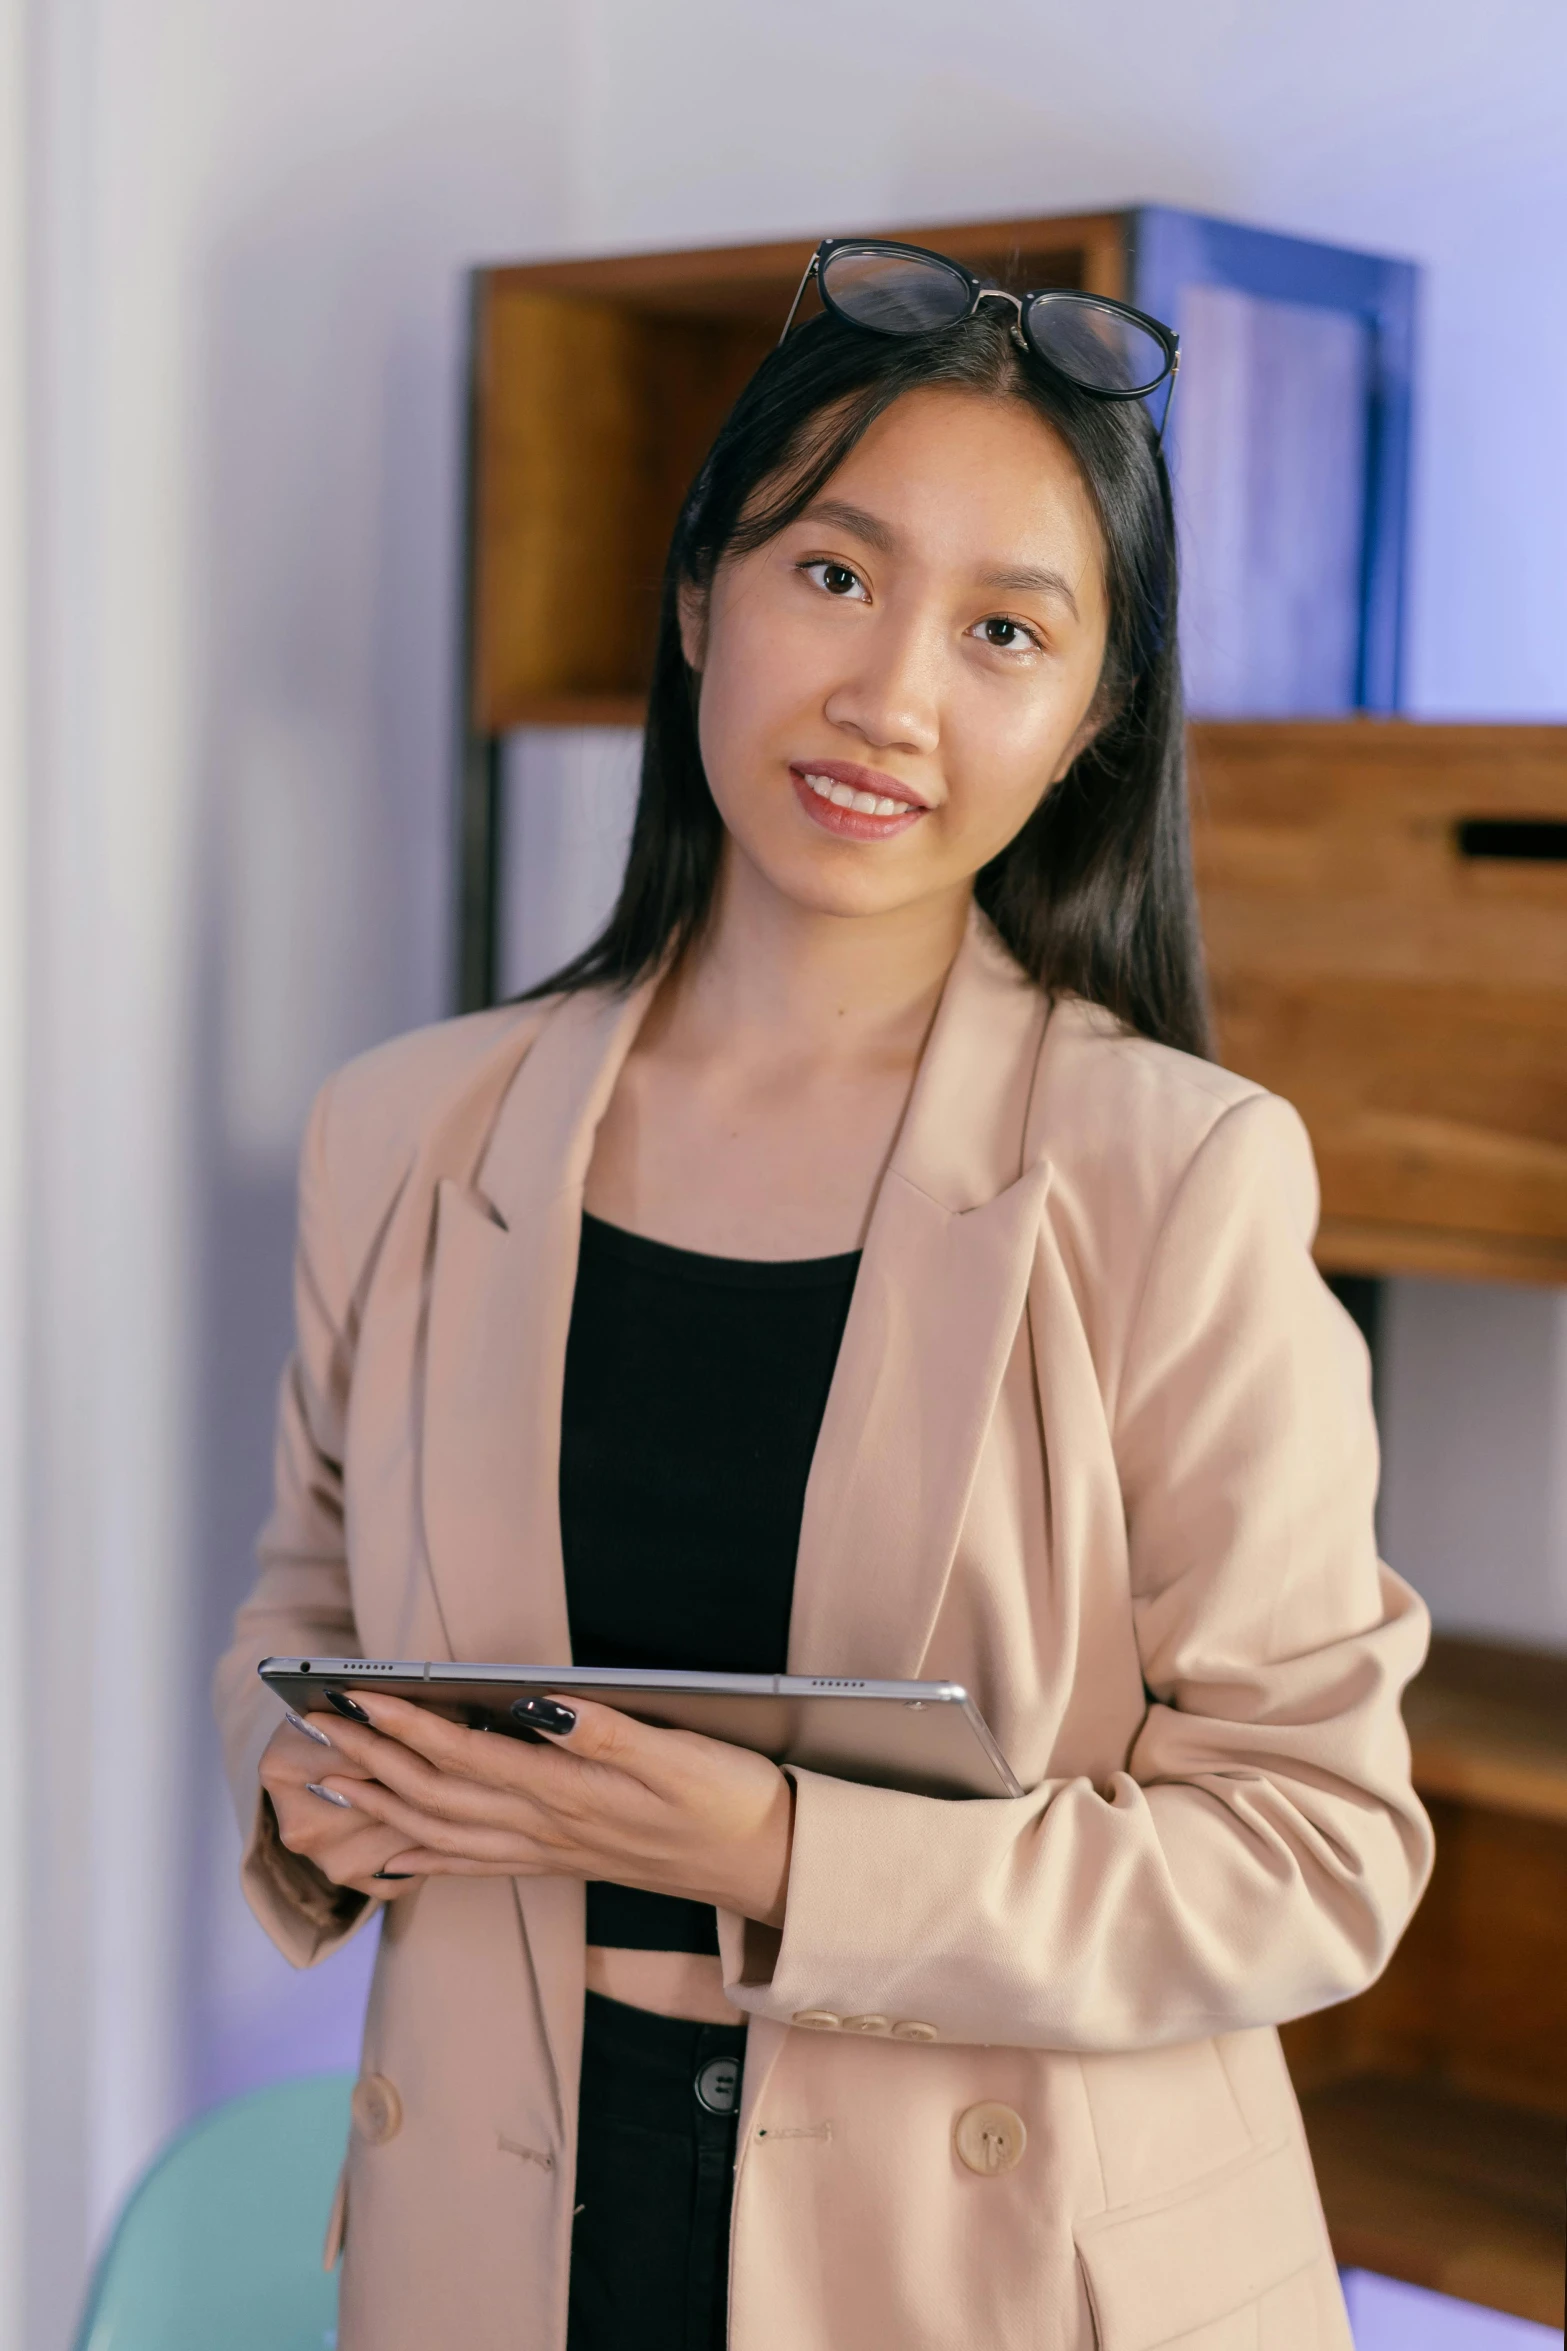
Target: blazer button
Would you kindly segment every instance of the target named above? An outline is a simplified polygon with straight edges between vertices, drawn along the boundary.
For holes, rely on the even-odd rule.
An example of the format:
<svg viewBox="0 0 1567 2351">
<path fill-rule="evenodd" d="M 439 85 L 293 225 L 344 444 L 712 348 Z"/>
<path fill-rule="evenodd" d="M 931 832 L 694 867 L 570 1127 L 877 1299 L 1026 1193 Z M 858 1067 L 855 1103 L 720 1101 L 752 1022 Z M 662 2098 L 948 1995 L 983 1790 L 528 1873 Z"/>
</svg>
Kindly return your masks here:
<svg viewBox="0 0 1567 2351">
<path fill-rule="evenodd" d="M 823 2010 L 808 2010 L 795 2013 L 792 2018 L 793 2025 L 804 2029 L 835 2030 L 840 2028 L 842 2021 L 837 2014 Z"/>
<path fill-rule="evenodd" d="M 880 2035 L 888 2033 L 891 2028 L 889 2019 L 882 2015 L 868 2014 L 848 2017 L 843 2020 L 843 2030 L 853 2032 Z"/>
<path fill-rule="evenodd" d="M 1027 2129 L 1020 2115 L 1006 2104 L 985 2102 L 969 2108 L 957 2118 L 954 2135 L 957 2154 L 966 2167 L 977 2174 L 992 2176 L 1012 2170 L 1022 2158 L 1027 2142 Z"/>
<path fill-rule="evenodd" d="M 916 2020 L 903 2020 L 893 2024 L 891 2028 L 892 2037 L 909 2041 L 925 2043 L 934 2041 L 939 2037 L 937 2028 L 927 2022 Z"/>
<path fill-rule="evenodd" d="M 394 2138 L 402 2127 L 403 2115 L 400 2097 L 393 2083 L 382 2074 L 369 2074 L 356 2083 L 351 2100 L 352 2119 L 361 2136 L 373 2145 L 382 2145 Z"/>
</svg>

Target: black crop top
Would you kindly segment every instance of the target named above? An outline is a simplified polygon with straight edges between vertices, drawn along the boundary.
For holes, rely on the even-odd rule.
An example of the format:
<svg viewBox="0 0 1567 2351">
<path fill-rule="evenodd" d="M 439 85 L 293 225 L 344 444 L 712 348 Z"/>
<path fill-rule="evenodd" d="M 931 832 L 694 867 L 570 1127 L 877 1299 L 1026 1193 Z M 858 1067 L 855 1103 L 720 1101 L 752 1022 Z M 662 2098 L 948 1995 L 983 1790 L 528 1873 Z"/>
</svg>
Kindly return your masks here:
<svg viewBox="0 0 1567 2351">
<path fill-rule="evenodd" d="M 561 1429 L 560 1510 L 572 1652 L 575 1663 L 775 1673 L 786 1670 L 794 1575 L 806 1484 L 853 1290 L 860 1254 L 781 1262 L 726 1259 L 689 1252 L 636 1236 L 585 1214 L 566 1360 Z M 715 1917 L 710 1906 L 613 1885 L 589 1884 L 587 1940 L 612 1947 L 717 1952 Z"/>
</svg>

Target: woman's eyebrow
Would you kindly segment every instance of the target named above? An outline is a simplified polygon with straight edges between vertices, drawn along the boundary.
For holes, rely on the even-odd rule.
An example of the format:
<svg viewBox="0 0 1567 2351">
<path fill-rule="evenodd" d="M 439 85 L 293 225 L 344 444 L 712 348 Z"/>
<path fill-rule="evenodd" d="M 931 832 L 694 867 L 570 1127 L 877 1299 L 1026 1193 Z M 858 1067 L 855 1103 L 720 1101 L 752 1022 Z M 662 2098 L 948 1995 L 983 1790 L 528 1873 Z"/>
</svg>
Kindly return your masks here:
<svg viewBox="0 0 1567 2351">
<path fill-rule="evenodd" d="M 822 521 L 846 530 L 879 552 L 892 553 L 898 545 L 897 533 L 890 526 L 868 511 L 842 500 L 822 499 L 814 502 L 801 517 L 801 521 Z"/>
<path fill-rule="evenodd" d="M 1075 619 L 1080 617 L 1077 599 L 1066 577 L 1059 571 L 1048 568 L 1010 566 L 984 572 L 980 576 L 980 585 L 1005 592 L 1022 593 L 1038 593 L 1056 597 L 1065 603 Z"/>
</svg>

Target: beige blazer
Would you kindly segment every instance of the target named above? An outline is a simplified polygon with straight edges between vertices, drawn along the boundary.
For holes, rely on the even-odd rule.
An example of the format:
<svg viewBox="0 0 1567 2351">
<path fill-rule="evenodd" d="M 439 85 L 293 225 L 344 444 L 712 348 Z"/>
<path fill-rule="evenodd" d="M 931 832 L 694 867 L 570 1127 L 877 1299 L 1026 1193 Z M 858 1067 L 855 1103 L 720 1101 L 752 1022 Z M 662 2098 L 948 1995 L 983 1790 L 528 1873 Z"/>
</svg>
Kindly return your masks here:
<svg viewBox="0 0 1567 2351">
<path fill-rule="evenodd" d="M 1427 1640 L 1424 1610 L 1373 1549 L 1375 1450 L 1364 1348 L 1311 1264 L 1315 1177 L 1298 1117 L 1245 1080 L 1132 1036 L 1078 1000 L 1049 1009 L 977 916 L 950 977 L 873 1217 L 806 1497 L 788 1663 L 793 1671 L 956 1677 L 973 1689 L 1028 1795 L 948 1803 L 798 1774 L 797 1830 L 782 1938 L 720 1920 L 727 1986 L 751 2018 L 734 2204 L 730 2342 L 744 2351 L 1347 2351 L 1349 2337 L 1275 2023 L 1358 1992 L 1384 1965 L 1423 1885 L 1431 1853 L 1397 1705 Z M 284 1381 L 275 1510 L 217 1687 L 255 1914 L 296 1965 L 322 1960 L 370 1915 L 280 1848 L 257 1796 L 256 1762 L 279 1717 L 253 1670 L 265 1652 L 568 1660 L 556 1456 L 581 1196 L 596 1125 L 650 997 L 498 1008 L 400 1039 L 345 1068 L 318 1099 L 303 1155 L 296 1355 Z M 559 2351 L 564 2341 L 584 1972 L 583 1892 L 568 1880 L 443 1879 L 386 1911 L 347 2167 L 342 2351 Z"/>
</svg>

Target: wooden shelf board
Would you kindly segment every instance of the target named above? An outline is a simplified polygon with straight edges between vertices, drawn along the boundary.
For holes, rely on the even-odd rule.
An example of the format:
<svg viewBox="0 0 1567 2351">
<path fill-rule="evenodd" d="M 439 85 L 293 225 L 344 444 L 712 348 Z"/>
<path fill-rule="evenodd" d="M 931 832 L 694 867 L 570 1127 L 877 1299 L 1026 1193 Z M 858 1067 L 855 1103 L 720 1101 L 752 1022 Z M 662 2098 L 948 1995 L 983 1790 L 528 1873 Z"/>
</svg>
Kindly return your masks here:
<svg viewBox="0 0 1567 2351">
<path fill-rule="evenodd" d="M 1428 1704 L 1416 1698 L 1409 1709 L 1416 1786 L 1424 1793 L 1490 1809 L 1567 1824 L 1567 1764 L 1558 1742 L 1533 1736 L 1526 1730 L 1499 1729 L 1481 1713 L 1461 1705 Z"/>
<path fill-rule="evenodd" d="M 482 273 L 489 288 L 499 294 L 544 291 L 624 304 L 666 316 L 718 317 L 751 314 L 780 330 L 793 292 L 818 240 L 814 235 L 780 241 L 692 249 L 632 251 L 603 257 L 496 266 Z M 972 265 L 1006 268 L 1010 261 L 1054 255 L 1070 256 L 1090 290 L 1124 297 L 1129 212 L 1111 212 L 875 229 L 864 232 L 935 247 Z"/>
<path fill-rule="evenodd" d="M 1563 2120 L 1466 2097 L 1434 2082 L 1362 2074 L 1311 2092 L 1301 2102 L 1336 2258 L 1538 2323 L 1561 2326 L 1564 2314 Z"/>
<path fill-rule="evenodd" d="M 1536 1286 L 1567 1285 L 1567 1241 L 1503 1233 L 1455 1231 L 1435 1226 L 1404 1225 L 1325 1214 L 1314 1253 L 1323 1272 L 1520 1283 Z"/>
<path fill-rule="evenodd" d="M 1532 1819 L 1567 1824 L 1567 1658 L 1439 1636 L 1428 1665 L 1406 1694 L 1405 1717 L 1413 1745 L 1415 1781 L 1423 1793 Z"/>
<path fill-rule="evenodd" d="M 517 698 L 505 713 L 504 728 L 642 727 L 646 718 L 646 695 L 636 691 L 617 692 L 607 691 L 572 694 L 530 695 Z"/>
</svg>

